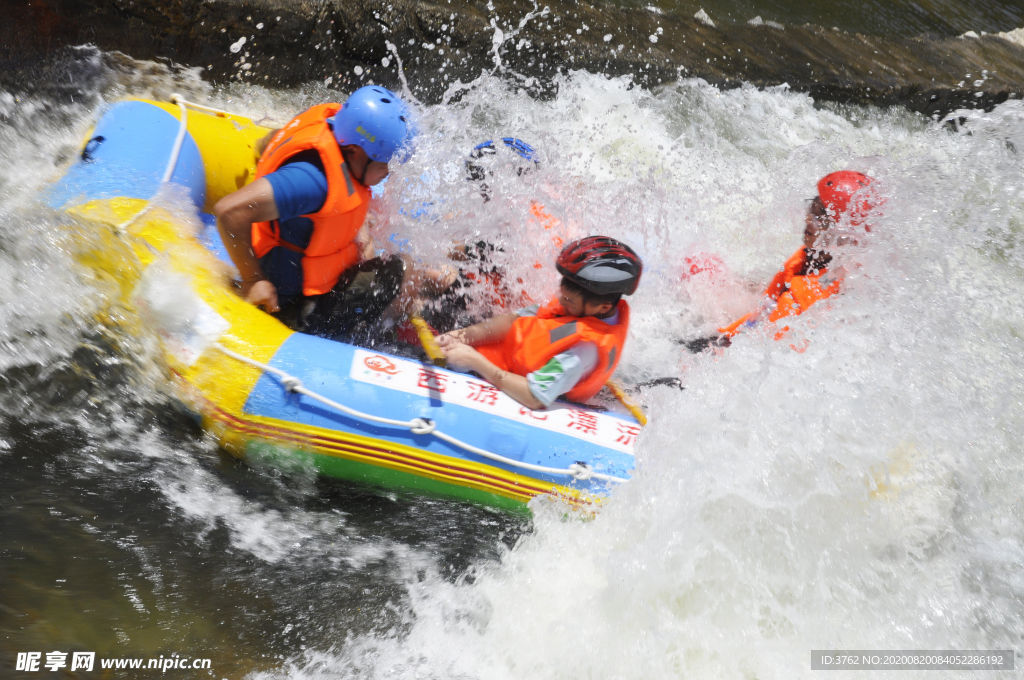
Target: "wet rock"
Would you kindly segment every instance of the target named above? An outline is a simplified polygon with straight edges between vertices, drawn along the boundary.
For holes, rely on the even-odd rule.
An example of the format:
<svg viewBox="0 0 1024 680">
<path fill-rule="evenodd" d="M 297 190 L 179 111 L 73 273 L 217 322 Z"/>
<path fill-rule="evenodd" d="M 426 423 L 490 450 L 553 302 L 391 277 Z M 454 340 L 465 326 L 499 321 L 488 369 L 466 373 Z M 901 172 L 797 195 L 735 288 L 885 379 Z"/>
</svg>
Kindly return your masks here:
<svg viewBox="0 0 1024 680">
<path fill-rule="evenodd" d="M 786 85 L 822 100 L 885 105 L 900 104 L 926 115 L 943 115 L 958 108 L 988 108 L 1024 92 L 1024 46 L 997 36 L 891 39 L 858 35 L 809 25 L 780 27 L 766 22 L 735 25 L 651 11 L 557 0 L 538 5 L 520 0 L 469 1 L 383 0 L 32 0 L 11 9 L 0 31 L 3 82 L 18 78 L 60 48 L 85 42 L 143 59 L 164 59 L 201 68 L 214 80 L 232 79 L 278 86 L 321 80 L 344 91 L 372 81 L 395 87 L 403 76 L 420 99 L 432 102 L 457 95 L 463 85 L 486 73 L 498 73 L 515 85 L 541 95 L 551 90 L 555 75 L 579 68 L 614 76 L 631 75 L 641 86 L 653 86 L 682 77 L 698 77 L 721 87 Z"/>
</svg>

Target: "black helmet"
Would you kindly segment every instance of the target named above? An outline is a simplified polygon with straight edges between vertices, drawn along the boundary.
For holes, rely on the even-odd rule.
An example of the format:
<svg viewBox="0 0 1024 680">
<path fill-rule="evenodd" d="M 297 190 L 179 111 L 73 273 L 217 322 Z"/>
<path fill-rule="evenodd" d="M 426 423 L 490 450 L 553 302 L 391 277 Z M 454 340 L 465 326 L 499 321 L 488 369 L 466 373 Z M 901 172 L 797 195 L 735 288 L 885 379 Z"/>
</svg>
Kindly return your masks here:
<svg viewBox="0 0 1024 680">
<path fill-rule="evenodd" d="M 556 261 L 556 268 L 563 276 L 588 291 L 597 295 L 618 294 L 630 295 L 634 293 L 640 281 L 643 265 L 638 255 L 628 246 L 610 237 L 592 236 L 572 242 L 565 246 Z"/>
</svg>

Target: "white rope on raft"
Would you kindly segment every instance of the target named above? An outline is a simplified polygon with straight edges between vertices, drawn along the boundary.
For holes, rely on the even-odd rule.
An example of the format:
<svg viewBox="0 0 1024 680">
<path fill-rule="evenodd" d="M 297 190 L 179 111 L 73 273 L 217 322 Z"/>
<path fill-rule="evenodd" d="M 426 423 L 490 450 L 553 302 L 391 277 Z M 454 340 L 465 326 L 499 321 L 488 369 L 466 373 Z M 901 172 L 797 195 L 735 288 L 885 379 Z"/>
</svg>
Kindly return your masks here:
<svg viewBox="0 0 1024 680">
<path fill-rule="evenodd" d="M 179 94 L 175 93 L 171 95 L 170 100 L 174 103 L 198 110 L 204 111 L 224 116 L 241 117 L 240 114 L 235 114 L 222 110 L 210 107 L 186 100 Z"/>
<path fill-rule="evenodd" d="M 504 457 L 461 441 L 437 429 L 436 424 L 426 419 L 416 418 L 409 421 L 391 419 L 372 415 L 361 412 L 329 399 L 304 387 L 300 379 L 283 371 L 235 352 L 218 343 L 213 343 L 212 346 L 227 356 L 278 377 L 282 385 L 287 391 L 304 395 L 338 411 L 359 419 L 407 429 L 418 435 L 430 434 L 448 443 L 488 459 L 510 466 L 545 474 L 570 476 L 577 480 L 595 479 L 608 482 L 625 483 L 627 479 L 599 473 L 583 463 L 575 463 L 566 468 L 555 468 L 531 464 Z"/>
<path fill-rule="evenodd" d="M 237 116 L 229 112 L 198 104 L 187 100 L 181 95 L 173 92 L 169 100 L 179 107 L 180 115 L 179 128 L 169 158 L 165 171 L 160 181 L 160 186 L 169 182 L 173 174 L 177 164 L 187 131 L 188 108 L 204 111 L 223 116 Z M 128 219 L 116 226 L 117 230 L 124 231 L 153 207 L 151 202 Z"/>
<path fill-rule="evenodd" d="M 180 120 L 179 127 L 166 168 L 160 181 L 160 187 L 170 181 L 176 167 L 187 131 L 187 103 L 179 94 L 172 94 L 170 100 L 179 106 L 180 114 Z M 117 230 L 124 231 L 140 218 L 151 210 L 153 206 L 152 202 L 148 202 L 146 206 L 137 212 L 133 216 L 116 226 Z"/>
</svg>

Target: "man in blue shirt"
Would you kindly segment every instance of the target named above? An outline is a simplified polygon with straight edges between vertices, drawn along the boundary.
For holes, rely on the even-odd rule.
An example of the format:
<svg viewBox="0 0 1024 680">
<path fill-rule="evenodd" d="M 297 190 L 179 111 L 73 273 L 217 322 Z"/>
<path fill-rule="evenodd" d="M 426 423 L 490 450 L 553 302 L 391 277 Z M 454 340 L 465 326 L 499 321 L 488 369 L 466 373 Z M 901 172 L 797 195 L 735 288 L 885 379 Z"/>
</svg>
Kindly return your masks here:
<svg viewBox="0 0 1024 680">
<path fill-rule="evenodd" d="M 343 105 L 329 104 L 312 107 L 274 134 L 257 167 L 257 180 L 218 201 L 214 209 L 223 242 L 242 276 L 241 289 L 247 300 L 275 314 L 294 329 L 327 336 L 346 332 L 360 321 L 373 321 L 395 299 L 401 287 L 405 267 L 398 258 L 376 257 L 366 220 L 370 197 L 369 187 L 382 181 L 389 172 L 388 162 L 406 145 L 413 132 L 407 108 L 397 95 L 381 87 L 369 86 L 356 91 Z"/>
</svg>

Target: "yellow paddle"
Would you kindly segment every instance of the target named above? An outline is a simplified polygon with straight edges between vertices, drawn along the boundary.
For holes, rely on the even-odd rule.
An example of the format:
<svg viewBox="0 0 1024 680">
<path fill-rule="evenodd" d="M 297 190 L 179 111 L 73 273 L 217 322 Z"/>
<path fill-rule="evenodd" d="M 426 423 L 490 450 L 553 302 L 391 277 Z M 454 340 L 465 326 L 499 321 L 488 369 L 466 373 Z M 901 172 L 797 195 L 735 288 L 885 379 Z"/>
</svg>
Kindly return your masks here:
<svg viewBox="0 0 1024 680">
<path fill-rule="evenodd" d="M 609 390 L 627 409 L 640 424 L 642 426 L 646 426 L 648 421 L 646 416 L 641 408 L 630 400 L 622 388 L 615 381 L 609 380 L 606 384 Z"/>
<path fill-rule="evenodd" d="M 446 360 L 429 326 L 419 314 L 411 314 L 409 319 L 416 331 L 422 346 L 425 352 L 435 365 L 443 368 L 446 367 Z"/>
</svg>

